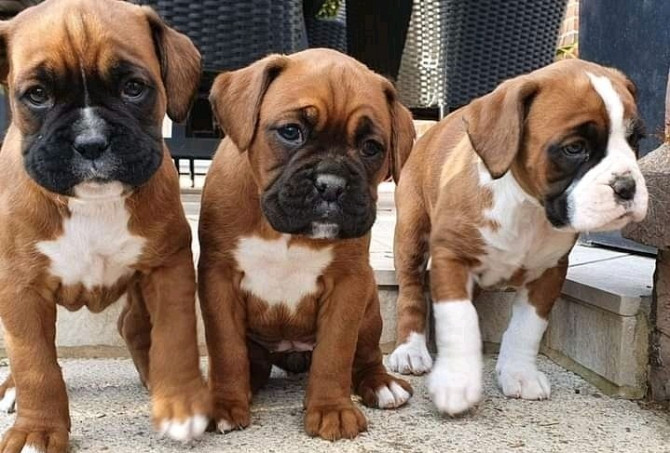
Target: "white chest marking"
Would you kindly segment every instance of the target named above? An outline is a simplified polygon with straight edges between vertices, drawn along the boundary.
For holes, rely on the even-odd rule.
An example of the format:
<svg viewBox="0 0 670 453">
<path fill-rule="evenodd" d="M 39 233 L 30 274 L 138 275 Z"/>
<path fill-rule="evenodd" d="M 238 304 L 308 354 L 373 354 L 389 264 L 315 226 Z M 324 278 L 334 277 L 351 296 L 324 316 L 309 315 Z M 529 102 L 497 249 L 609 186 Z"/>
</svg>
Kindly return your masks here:
<svg viewBox="0 0 670 453">
<path fill-rule="evenodd" d="M 254 236 L 241 238 L 234 253 L 239 269 L 245 273 L 241 283 L 241 288 L 271 305 L 286 304 L 289 308 L 294 309 L 304 297 L 313 294 L 317 291 L 317 279 L 331 262 L 333 258 L 332 247 L 326 247 L 318 250 L 299 245 L 288 245 L 289 236 L 285 235 L 275 240 L 267 240 Z"/>
<path fill-rule="evenodd" d="M 87 290 L 97 286 L 111 286 L 124 276 L 131 272 L 130 266 L 136 263 L 142 251 L 145 239 L 131 234 L 128 230 L 129 214 L 125 207 L 125 200 L 121 197 L 84 200 L 72 198 L 69 202 L 71 216 L 63 221 L 63 234 L 55 240 L 38 242 L 37 249 L 51 260 L 49 271 L 53 275 L 61 278 L 63 285 L 83 284 Z"/>
<path fill-rule="evenodd" d="M 487 255 L 482 258 L 482 265 L 477 271 L 479 284 L 484 287 L 491 286 L 508 279 L 520 268 L 526 269 L 526 281 L 531 281 L 540 276 L 547 269 L 556 265 L 559 259 L 569 251 L 574 241 L 574 233 L 559 231 L 553 228 L 547 219 L 543 207 L 520 187 L 510 171 L 498 180 L 493 181 L 485 168 L 480 163 L 480 184 L 488 187 L 493 191 L 494 204 L 492 208 L 484 213 L 485 217 L 497 222 L 500 226 L 496 231 L 486 227 L 479 230 L 486 244 Z"/>
</svg>

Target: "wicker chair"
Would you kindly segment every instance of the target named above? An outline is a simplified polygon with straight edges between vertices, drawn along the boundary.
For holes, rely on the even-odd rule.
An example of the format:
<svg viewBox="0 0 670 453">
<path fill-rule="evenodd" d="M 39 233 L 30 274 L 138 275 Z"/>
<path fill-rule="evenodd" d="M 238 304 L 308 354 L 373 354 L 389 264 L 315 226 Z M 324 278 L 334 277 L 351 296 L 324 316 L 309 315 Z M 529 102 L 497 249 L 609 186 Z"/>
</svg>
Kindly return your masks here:
<svg viewBox="0 0 670 453">
<path fill-rule="evenodd" d="M 398 84 L 401 99 L 409 106 L 415 108 L 436 108 L 443 112 L 452 111 L 495 88 L 501 81 L 546 65 L 554 60 L 559 31 L 567 0 L 415 0 L 411 21 L 400 70 Z"/>
<path fill-rule="evenodd" d="M 203 0 L 199 1 L 185 0 L 131 0 L 135 3 L 152 6 L 168 24 L 191 38 L 202 54 L 204 72 L 198 95 L 185 126 L 173 124 L 172 137 L 166 140 L 178 168 L 181 159 L 188 160 L 192 185 L 195 177 L 194 160 L 210 160 L 216 149 L 220 134 L 213 126 L 213 120 L 207 97 L 214 78 L 221 71 L 241 68 L 271 53 L 292 53 L 307 48 L 307 37 L 302 0 Z"/>
<path fill-rule="evenodd" d="M 346 6 L 346 4 L 343 0 L 336 16 L 331 18 L 320 18 L 313 15 L 309 15 L 306 10 L 306 23 L 308 40 L 310 48 L 322 47 L 331 48 L 339 51 L 345 53 L 347 52 Z"/>
</svg>

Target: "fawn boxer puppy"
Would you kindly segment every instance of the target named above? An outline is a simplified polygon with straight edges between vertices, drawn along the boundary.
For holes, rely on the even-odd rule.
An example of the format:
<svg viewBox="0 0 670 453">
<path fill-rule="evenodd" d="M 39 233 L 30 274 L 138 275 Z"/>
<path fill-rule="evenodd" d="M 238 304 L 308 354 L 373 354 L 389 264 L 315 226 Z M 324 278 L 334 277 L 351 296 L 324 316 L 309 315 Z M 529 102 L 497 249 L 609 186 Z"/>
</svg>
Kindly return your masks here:
<svg viewBox="0 0 670 453">
<path fill-rule="evenodd" d="M 116 0 L 48 0 L 0 24 L 1 55 L 0 72 L 6 85 L 13 118 L 0 153 L 0 312 L 13 375 L 4 385 L 3 407 L 12 408 L 14 396 L 19 410 L 14 426 L 3 436 L 0 452 L 66 452 L 70 423 L 66 390 L 56 356 L 55 339 L 56 305 L 72 310 L 84 307 L 97 313 L 121 298 L 128 301 L 119 321 L 119 329 L 152 396 L 154 422 L 164 434 L 183 441 L 203 433 L 212 402 L 199 370 L 195 310 L 195 279 L 190 244 L 190 231 L 181 206 L 178 177 L 162 138 L 161 127 L 165 113 L 177 121 L 185 118 L 200 77 L 200 55 L 189 39 L 166 26 L 152 10 Z"/>
<path fill-rule="evenodd" d="M 431 396 L 439 411 L 454 415 L 468 410 L 481 399 L 482 356 L 477 314 L 472 304 L 474 288 L 512 287 L 518 289 L 509 326 L 504 335 L 496 369 L 499 384 L 505 396 L 529 399 L 544 399 L 550 397 L 550 384 L 536 366 L 536 357 L 551 309 L 565 280 L 569 254 L 579 233 L 618 229 L 631 221 L 640 221 L 647 212 L 647 190 L 636 161 L 636 147 L 641 134 L 633 84 L 621 72 L 582 61 L 569 59 L 502 83 L 496 90 L 448 116 L 418 141 L 402 172 L 396 195 L 398 218 L 395 234 L 395 262 L 399 283 L 397 347 L 389 359 L 390 368 L 403 373 L 422 374 L 434 366 L 428 381 Z M 430 279 L 438 354 L 434 365 L 425 346 L 426 308 L 423 293 L 423 279 L 429 255 L 432 260 Z"/>
<path fill-rule="evenodd" d="M 214 417 L 221 432 L 248 427 L 251 392 L 264 384 L 273 363 L 291 371 L 311 370 L 306 398 L 305 430 L 310 434 L 328 439 L 351 438 L 366 429 L 366 419 L 351 400 L 351 389 L 371 407 L 394 408 L 405 404 L 413 390 L 405 381 L 389 376 L 383 365 L 379 342 L 382 325 L 376 286 L 368 255 L 371 227 L 376 217 L 377 184 L 410 152 L 414 134 L 411 115 L 396 99 L 392 84 L 351 58 L 331 50 L 317 49 L 286 56 L 272 55 L 241 70 L 222 74 L 215 80 L 210 98 L 218 121 L 227 135 L 216 153 L 204 187 L 199 235 L 202 251 L 199 263 L 199 291 L 210 357 L 210 386 L 214 400 Z"/>
</svg>

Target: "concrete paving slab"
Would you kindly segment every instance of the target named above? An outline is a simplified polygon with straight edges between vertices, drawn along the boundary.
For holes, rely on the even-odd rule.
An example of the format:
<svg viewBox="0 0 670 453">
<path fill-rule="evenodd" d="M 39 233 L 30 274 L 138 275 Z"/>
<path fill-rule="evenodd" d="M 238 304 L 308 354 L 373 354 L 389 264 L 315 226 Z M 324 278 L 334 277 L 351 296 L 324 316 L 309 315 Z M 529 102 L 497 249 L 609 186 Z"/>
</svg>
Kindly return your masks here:
<svg viewBox="0 0 670 453">
<path fill-rule="evenodd" d="M 385 411 L 362 408 L 369 421 L 369 431 L 351 441 L 329 442 L 308 437 L 303 430 L 302 400 L 306 381 L 304 376 L 281 376 L 280 372 L 256 398 L 252 407 L 252 424 L 247 430 L 223 435 L 208 433 L 199 441 L 184 445 L 157 438 L 149 423 L 150 406 L 147 392 L 140 386 L 130 360 L 63 360 L 62 364 L 71 401 L 72 431 L 72 453 L 89 453 L 266 452 L 377 452 L 381 453 L 406 452 L 529 452 L 670 452 L 670 414 L 641 408 L 637 403 L 607 397 L 574 374 L 563 370 L 546 359 L 540 360 L 540 368 L 549 375 L 553 388 L 551 400 L 538 402 L 505 399 L 495 386 L 493 379 L 494 360 L 490 355 L 486 361 L 486 398 L 479 408 L 467 417 L 455 419 L 438 416 L 429 399 L 423 376 L 411 378 L 416 394 L 407 406 L 395 411 Z M 0 418 L 0 429 L 11 426 L 14 416 L 2 414 Z M 2 368 L 0 374 L 4 378 L 7 368 Z"/>
</svg>

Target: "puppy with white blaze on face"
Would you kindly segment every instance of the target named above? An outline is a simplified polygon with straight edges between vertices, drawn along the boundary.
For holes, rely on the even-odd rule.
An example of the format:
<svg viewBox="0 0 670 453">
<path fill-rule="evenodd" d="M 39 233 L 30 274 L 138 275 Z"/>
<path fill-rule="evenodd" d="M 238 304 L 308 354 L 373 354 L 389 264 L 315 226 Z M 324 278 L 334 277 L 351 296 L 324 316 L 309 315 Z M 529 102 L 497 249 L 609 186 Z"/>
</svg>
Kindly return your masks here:
<svg viewBox="0 0 670 453">
<path fill-rule="evenodd" d="M 635 103 L 635 86 L 619 71 L 579 60 L 565 60 L 502 83 L 497 89 L 449 115 L 419 139 L 402 169 L 396 193 L 398 216 L 395 235 L 395 262 L 399 285 L 397 345 L 388 362 L 393 370 L 407 374 L 422 374 L 432 369 L 428 383 L 432 399 L 440 411 L 453 416 L 470 410 L 482 397 L 482 351 L 478 317 L 472 301 L 480 288 L 516 288 L 510 325 L 504 333 L 496 370 L 499 385 L 505 396 L 528 399 L 545 399 L 550 397 L 550 385 L 545 375 L 537 369 L 536 358 L 549 314 L 565 280 L 569 254 L 579 233 L 619 229 L 628 223 L 641 221 L 646 215 L 648 197 L 645 182 L 636 162 L 637 145 L 643 131 Z M 436 332 L 437 356 L 434 365 L 426 347 L 426 305 L 423 294 L 424 279 L 428 258 L 432 259 L 430 283 Z"/>
</svg>

